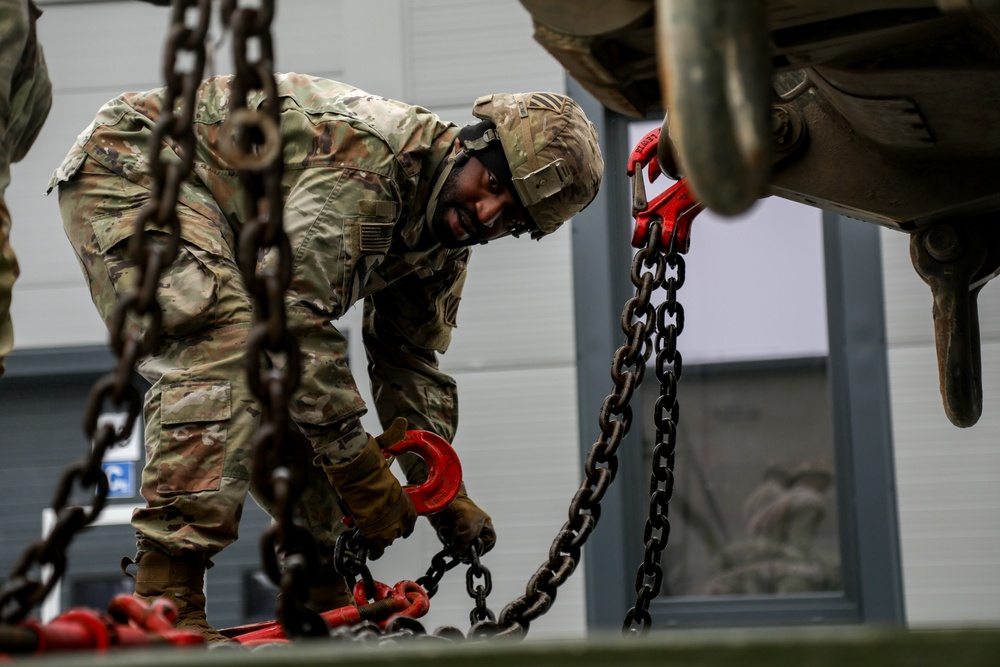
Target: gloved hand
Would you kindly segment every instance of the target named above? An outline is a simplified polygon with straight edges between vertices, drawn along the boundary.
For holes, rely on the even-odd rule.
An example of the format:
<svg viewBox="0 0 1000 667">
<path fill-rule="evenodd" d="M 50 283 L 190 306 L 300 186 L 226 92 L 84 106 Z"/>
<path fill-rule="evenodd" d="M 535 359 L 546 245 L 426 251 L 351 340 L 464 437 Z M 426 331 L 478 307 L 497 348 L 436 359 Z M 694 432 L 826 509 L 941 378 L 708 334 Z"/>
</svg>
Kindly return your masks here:
<svg viewBox="0 0 1000 667">
<path fill-rule="evenodd" d="M 386 547 L 399 537 L 406 537 L 412 532 L 417 516 L 413 503 L 391 471 L 381 449 L 395 444 L 403 439 L 406 433 L 406 420 L 398 417 L 384 433 L 376 438 L 370 436 L 362 452 L 346 463 L 332 464 L 320 457 L 318 462 L 350 511 L 364 541 L 371 559 L 377 559 L 383 554 Z"/>
<path fill-rule="evenodd" d="M 427 516 L 430 522 L 437 532 L 439 538 L 445 546 L 450 546 L 458 557 L 463 558 L 469 555 L 471 546 L 477 537 L 482 540 L 484 554 L 492 549 L 496 541 L 496 535 L 490 516 L 475 504 L 468 496 L 463 485 L 455 499 L 441 511 Z"/>
</svg>

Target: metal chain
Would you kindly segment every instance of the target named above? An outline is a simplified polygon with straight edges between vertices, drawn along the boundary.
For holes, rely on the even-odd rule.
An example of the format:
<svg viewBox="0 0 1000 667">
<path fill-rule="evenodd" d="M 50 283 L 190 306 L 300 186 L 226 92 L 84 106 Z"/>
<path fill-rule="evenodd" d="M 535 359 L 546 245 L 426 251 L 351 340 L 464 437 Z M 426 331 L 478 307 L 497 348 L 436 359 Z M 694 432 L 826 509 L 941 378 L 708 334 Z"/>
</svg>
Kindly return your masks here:
<svg viewBox="0 0 1000 667">
<path fill-rule="evenodd" d="M 634 296 L 627 301 L 621 317 L 621 326 L 627 341 L 614 354 L 611 375 L 615 388 L 603 403 L 599 415 L 600 436 L 585 460 L 585 478 L 570 504 L 568 519 L 551 545 L 548 559 L 529 580 L 525 594 L 509 604 L 500 614 L 500 636 L 516 636 L 526 634 L 531 621 L 545 613 L 553 604 L 558 587 L 572 574 L 580 560 L 582 547 L 594 529 L 600 517 L 600 504 L 618 469 L 617 451 L 632 422 L 631 400 L 644 375 L 646 362 L 651 355 L 656 313 L 650 302 L 653 291 L 663 285 L 666 263 L 662 250 L 662 226 L 658 221 L 651 224 L 648 245 L 637 252 L 633 260 L 630 276 L 636 291 Z"/>
<path fill-rule="evenodd" d="M 222 0 L 222 22 L 232 33 L 235 69 L 230 98 L 230 115 L 223 129 L 222 151 L 225 159 L 238 171 L 245 214 L 238 241 L 238 264 L 253 301 L 253 325 L 247 345 L 247 380 L 252 392 L 261 404 L 260 425 L 253 442 L 253 473 L 257 488 L 273 506 L 274 521 L 261 540 L 263 569 L 282 592 L 276 613 L 288 637 L 328 635 L 328 630 L 320 615 L 306 608 L 310 584 L 319 574 L 317 547 L 310 533 L 293 521 L 292 508 L 299 503 L 306 472 L 308 446 L 290 421 L 288 402 L 301 377 L 301 352 L 297 341 L 288 329 L 284 297 L 291 280 L 292 249 L 283 225 L 282 173 L 282 141 L 271 29 L 275 6 L 274 0 L 260 0 L 257 7 L 239 6 L 238 0 Z M 258 261 L 273 251 L 276 260 L 258 268 Z M 278 553 L 283 554 L 283 565 L 278 564 Z M 251 106 L 252 95 L 258 103 Z"/>
<path fill-rule="evenodd" d="M 462 563 L 461 559 L 454 555 L 453 551 L 448 547 L 446 547 L 432 557 L 431 564 L 426 573 L 415 581 L 427 592 L 428 597 L 432 597 L 437 593 L 440 582 L 445 574 Z"/>
<path fill-rule="evenodd" d="M 29 545 L 0 592 L 0 624 L 15 624 L 44 601 L 66 570 L 68 545 L 78 532 L 94 522 L 106 504 L 109 484 L 101 466 L 106 450 L 129 437 L 141 414 L 142 400 L 131 379 L 137 363 L 155 347 L 161 334 L 162 311 L 155 297 L 161 275 L 177 255 L 180 243 L 180 224 L 176 210 L 179 188 L 192 170 L 196 139 L 192 124 L 196 92 L 203 75 L 205 59 L 204 39 L 210 23 L 211 0 L 174 0 L 164 58 L 165 86 L 160 116 L 150 138 L 149 160 L 153 181 L 149 202 L 139 211 L 128 249 L 137 266 L 136 288 L 122 296 L 111 318 L 111 346 L 117 358 L 116 369 L 99 379 L 92 388 L 84 417 L 84 432 L 92 446 L 87 459 L 70 467 L 61 478 L 52 506 L 57 522 L 49 535 Z M 98 420 L 106 406 L 127 410 L 125 420 L 118 428 Z M 94 496 L 90 509 L 67 505 L 74 485 Z M 160 146 L 167 141 L 181 160 L 160 158 Z M 48 577 L 33 578 L 31 573 L 35 567 L 51 566 Z M 186 17 L 190 8 L 196 8 L 195 22 L 189 26 Z M 181 66 L 181 62 L 190 62 L 187 72 Z"/>
<path fill-rule="evenodd" d="M 364 584 L 365 593 L 367 600 L 374 600 L 377 594 L 376 582 L 367 564 L 367 548 L 361 538 L 360 530 L 356 527 L 354 530 L 342 533 L 337 539 L 333 564 L 335 571 L 346 579 L 349 587 L 353 592 L 359 577 Z"/>
<path fill-rule="evenodd" d="M 439 584 L 445 573 L 464 563 L 470 564 L 466 576 L 466 588 L 469 595 L 475 602 L 475 606 L 470 613 L 470 621 L 473 626 L 484 621 L 495 622 L 496 616 L 487 606 L 486 599 L 492 591 L 492 574 L 480 561 L 480 554 L 482 550 L 482 541 L 478 537 L 471 547 L 469 558 L 461 559 L 447 546 L 432 557 L 432 562 L 426 573 L 416 581 L 427 593 L 430 599 L 438 592 Z M 477 583 L 476 579 L 481 579 L 483 583 Z"/>
<path fill-rule="evenodd" d="M 470 623 L 474 628 L 481 624 L 496 622 L 496 616 L 487 605 L 487 598 L 492 591 L 492 574 L 480 561 L 480 553 L 482 549 L 482 539 L 477 538 L 471 548 L 469 559 L 470 565 L 467 571 L 466 584 L 468 594 L 476 603 L 470 614 Z M 476 579 L 481 579 L 483 583 L 477 583 Z"/>
<path fill-rule="evenodd" d="M 663 579 L 663 571 L 660 561 L 669 537 L 668 505 L 673 492 L 675 447 L 679 407 L 677 399 L 677 385 L 682 373 L 682 357 L 677 348 L 677 337 L 684 329 L 684 310 L 677 298 L 677 292 L 685 281 L 685 262 L 676 247 L 676 237 L 672 237 L 664 262 L 675 274 L 665 280 L 666 298 L 656 309 L 655 373 L 660 385 L 660 392 L 654 406 L 653 419 L 656 431 L 651 466 L 649 513 L 644 530 L 644 558 L 637 572 L 635 586 L 637 597 L 635 606 L 627 612 L 623 626 L 623 635 L 648 635 L 652 622 L 648 609 L 651 601 L 659 595 Z"/>
</svg>

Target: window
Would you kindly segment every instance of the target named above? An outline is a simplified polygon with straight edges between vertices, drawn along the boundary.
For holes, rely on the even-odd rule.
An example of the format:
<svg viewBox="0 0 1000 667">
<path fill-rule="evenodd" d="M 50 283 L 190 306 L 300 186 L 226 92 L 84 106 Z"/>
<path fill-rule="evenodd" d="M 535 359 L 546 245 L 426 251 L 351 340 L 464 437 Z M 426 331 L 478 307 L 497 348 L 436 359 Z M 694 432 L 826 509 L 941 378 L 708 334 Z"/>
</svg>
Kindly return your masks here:
<svg viewBox="0 0 1000 667">
<path fill-rule="evenodd" d="M 105 575 L 97 576 L 71 578 L 69 607 L 85 607 L 103 612 L 114 597 L 120 594 L 131 595 L 134 587 L 134 581 L 122 575 Z"/>
<path fill-rule="evenodd" d="M 663 560 L 665 575 L 663 596 L 784 595 L 841 589 L 839 538 L 832 437 L 826 367 L 820 358 L 788 361 L 694 366 L 684 368 L 679 390 L 680 416 L 678 424 L 676 478 L 669 514 L 672 527 Z M 655 381 L 643 385 L 643 414 L 650 414 L 659 391 Z M 643 437 L 645 468 L 649 469 L 655 433 L 648 419 Z"/>
</svg>

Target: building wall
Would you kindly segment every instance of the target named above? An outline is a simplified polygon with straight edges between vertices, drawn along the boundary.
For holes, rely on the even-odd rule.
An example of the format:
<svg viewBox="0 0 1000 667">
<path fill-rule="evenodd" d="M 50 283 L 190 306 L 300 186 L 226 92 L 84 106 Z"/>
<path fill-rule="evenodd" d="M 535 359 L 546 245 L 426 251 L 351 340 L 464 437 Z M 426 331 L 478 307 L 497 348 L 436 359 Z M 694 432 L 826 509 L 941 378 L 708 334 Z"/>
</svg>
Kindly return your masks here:
<svg viewBox="0 0 1000 667">
<path fill-rule="evenodd" d="M 892 416 L 900 518 L 900 533 L 907 616 L 911 626 L 995 624 L 1000 621 L 1000 481 L 1000 448 L 997 441 L 1000 430 L 1000 286 L 988 283 L 979 294 L 984 392 L 983 416 L 976 426 L 966 429 L 955 428 L 945 417 L 940 398 L 934 341 L 931 292 L 912 268 L 908 252 L 909 236 L 888 230 L 882 232 Z"/>
<path fill-rule="evenodd" d="M 493 515 L 500 542 L 483 564 L 492 570 L 494 591 L 489 604 L 496 612 L 524 590 L 528 579 L 547 557 L 549 545 L 564 522 L 566 508 L 579 483 L 569 230 L 543 243 L 508 240 L 475 251 L 452 351 L 445 356 L 444 366 L 455 375 L 461 391 L 461 424 L 456 441 L 471 494 Z M 460 124 L 471 121 L 471 102 L 481 94 L 526 90 L 565 91 L 565 76 L 557 63 L 532 41 L 530 17 L 516 0 L 380 0 L 376 2 L 325 0 L 286 0 L 278 3 L 275 39 L 278 70 L 306 72 L 344 80 L 377 94 L 421 104 Z M 15 290 L 16 352 L 105 343 L 107 335 L 91 304 L 79 268 L 62 231 L 55 196 L 42 196 L 50 174 L 102 103 L 121 92 L 156 87 L 160 82 L 162 42 L 170 12 L 137 1 L 45 4 L 39 28 L 55 88 L 54 106 L 41 136 L 26 161 L 15 167 L 8 199 L 14 220 L 13 241 L 23 269 Z M 389 583 L 422 576 L 440 545 L 424 522 L 414 536 L 375 564 L 376 576 Z M 531 638 L 578 635 L 585 631 L 581 575 L 564 586 L 552 611 L 532 628 Z M 430 629 L 444 624 L 467 628 L 473 601 L 466 593 L 463 573 L 457 570 L 447 576 L 426 623 Z M 356 311 L 342 322 L 353 342 L 352 366 L 364 369 Z M 229 71 L 226 41 L 212 73 Z M 117 545 L 107 559 L 114 566 L 122 555 Z M 368 430 L 379 431 L 376 420 L 367 419 Z M 67 464 L 77 453 L 65 451 Z"/>
</svg>

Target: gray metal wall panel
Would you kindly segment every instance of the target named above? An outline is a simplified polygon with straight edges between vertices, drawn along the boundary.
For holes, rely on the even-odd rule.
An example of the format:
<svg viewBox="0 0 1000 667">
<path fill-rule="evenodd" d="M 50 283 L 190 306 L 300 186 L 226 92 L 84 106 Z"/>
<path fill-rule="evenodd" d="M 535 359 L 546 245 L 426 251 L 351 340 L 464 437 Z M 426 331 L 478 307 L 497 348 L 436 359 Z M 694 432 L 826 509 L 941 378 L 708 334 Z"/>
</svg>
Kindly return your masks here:
<svg viewBox="0 0 1000 667">
<path fill-rule="evenodd" d="M 431 106 L 465 103 L 470 104 L 477 96 L 497 92 L 517 92 L 529 90 L 564 90 L 562 69 L 532 38 L 532 25 L 529 13 L 517 2 L 496 2 L 488 0 L 406 0 L 409 30 L 407 60 L 408 93 L 414 101 Z"/>
<path fill-rule="evenodd" d="M 942 411 L 932 347 L 895 347 L 889 351 L 903 567 L 908 618 L 914 627 L 961 623 L 969 625 L 996 624 L 1000 619 L 1000 525 L 1000 450 L 997 446 L 997 434 L 1000 430 L 1000 344 L 988 343 L 983 346 L 984 384 L 984 404 L 982 420 L 971 429 L 958 429 L 949 423 Z"/>
<path fill-rule="evenodd" d="M 474 250 L 451 349 L 442 358 L 444 368 L 453 371 L 506 367 L 530 368 L 540 366 L 570 367 L 575 363 L 575 349 L 573 341 L 573 312 L 569 229 L 539 242 L 509 238 Z"/>
<path fill-rule="evenodd" d="M 931 292 L 912 268 L 908 252 L 908 235 L 882 230 L 893 425 L 897 472 L 902 558 L 908 619 L 913 626 L 995 623 L 1000 620 L 1000 555 L 1000 529 L 996 520 L 1000 512 L 1000 452 L 996 442 L 1000 427 L 1000 287 L 990 283 L 980 292 L 984 394 L 983 415 L 978 424 L 968 429 L 955 428 L 945 417 L 940 396 L 933 333 Z"/>
</svg>

